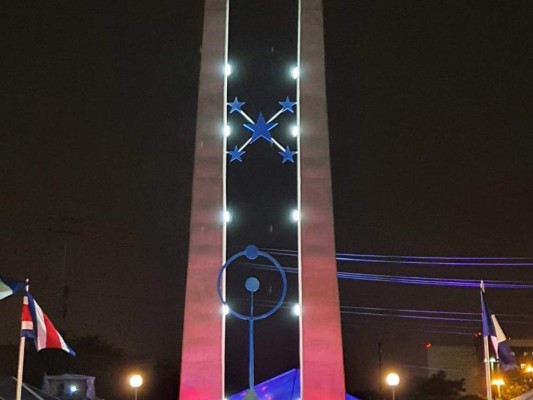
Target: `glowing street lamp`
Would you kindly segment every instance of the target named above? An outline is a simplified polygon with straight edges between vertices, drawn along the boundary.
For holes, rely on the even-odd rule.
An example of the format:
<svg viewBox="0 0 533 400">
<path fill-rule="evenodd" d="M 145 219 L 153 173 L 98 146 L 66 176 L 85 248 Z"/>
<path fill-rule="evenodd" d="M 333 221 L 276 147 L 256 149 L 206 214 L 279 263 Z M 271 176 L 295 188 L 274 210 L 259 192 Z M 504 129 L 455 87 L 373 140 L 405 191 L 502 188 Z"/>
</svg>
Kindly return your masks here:
<svg viewBox="0 0 533 400">
<path fill-rule="evenodd" d="M 134 388 L 135 394 L 134 399 L 137 400 L 138 392 L 139 387 L 143 384 L 143 380 L 142 376 L 138 375 L 139 374 L 135 374 L 130 377 L 129 383 L 132 388 Z"/>
<path fill-rule="evenodd" d="M 525 370 L 525 372 L 531 374 L 531 378 L 533 378 L 533 367 L 530 365 L 528 365 Z"/>
<path fill-rule="evenodd" d="M 500 387 L 505 384 L 504 379 L 500 377 L 501 378 L 494 378 L 491 383 L 493 384 L 491 385 L 496 385 L 497 387 L 498 394 L 498 398 L 502 399 L 501 398 L 501 391 Z"/>
<path fill-rule="evenodd" d="M 389 373 L 386 377 L 386 383 L 391 387 L 392 391 L 392 400 L 395 400 L 395 387 L 399 384 L 400 380 L 400 378 L 398 374 L 393 372 L 391 373 Z"/>
</svg>

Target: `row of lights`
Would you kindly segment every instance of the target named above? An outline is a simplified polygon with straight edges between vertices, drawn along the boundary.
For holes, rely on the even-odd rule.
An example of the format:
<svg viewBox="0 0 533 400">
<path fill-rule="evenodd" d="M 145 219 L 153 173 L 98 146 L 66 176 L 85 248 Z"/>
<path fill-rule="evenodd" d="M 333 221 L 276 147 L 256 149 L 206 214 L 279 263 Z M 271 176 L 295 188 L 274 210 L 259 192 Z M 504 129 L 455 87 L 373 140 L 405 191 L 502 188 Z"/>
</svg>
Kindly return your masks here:
<svg viewBox="0 0 533 400">
<path fill-rule="evenodd" d="M 291 70 L 291 75 L 293 79 L 297 79 L 300 76 L 298 67 L 293 67 Z M 224 70 L 224 72 L 226 76 L 230 76 L 232 73 L 232 69 L 233 71 L 231 64 L 226 64 Z M 294 125 L 291 129 L 291 135 L 296 138 L 299 134 L 299 127 Z M 223 129 L 223 133 L 226 137 L 230 135 L 231 133 L 231 128 L 229 125 L 225 125 Z"/>
<path fill-rule="evenodd" d="M 301 308 L 300 304 L 294 304 L 292 308 L 292 314 L 297 317 L 299 317 L 301 314 Z M 228 305 L 227 304 L 223 304 L 222 309 L 221 308 L 222 312 L 223 315 L 227 315 L 230 313 L 230 309 Z"/>
<path fill-rule="evenodd" d="M 291 218 L 293 222 L 297 222 L 300 221 L 300 212 L 297 210 L 292 210 L 291 214 Z M 230 223 L 232 219 L 232 214 L 229 212 L 231 211 L 226 210 L 223 214 L 223 219 L 225 223 Z"/>
<path fill-rule="evenodd" d="M 292 309 L 292 315 L 299 317 L 301 314 L 301 308 L 300 304 L 295 304 Z M 291 213 L 291 218 L 294 222 L 298 222 L 300 219 L 300 212 L 297 210 L 293 210 Z M 299 73 L 299 68 L 294 66 L 291 70 L 291 75 L 293 79 L 298 79 L 300 74 Z M 224 70 L 225 76 L 230 76 L 232 72 L 232 68 L 231 64 L 226 64 Z M 291 135 L 296 138 L 299 134 L 299 127 L 294 125 L 291 129 Z M 231 132 L 231 127 L 227 124 L 223 129 L 223 133 L 226 137 L 230 136 Z M 231 213 L 226 210 L 223 216 L 225 222 L 227 223 L 231 222 Z M 230 310 L 228 305 L 224 304 L 222 307 L 222 312 L 224 315 L 228 315 Z"/>
<path fill-rule="evenodd" d="M 293 79 L 298 79 L 300 75 L 300 72 L 298 67 L 292 67 L 290 71 L 290 73 Z M 224 73 L 226 76 L 230 76 L 232 74 L 233 70 L 232 66 L 229 63 L 225 65 L 224 69 Z"/>
</svg>

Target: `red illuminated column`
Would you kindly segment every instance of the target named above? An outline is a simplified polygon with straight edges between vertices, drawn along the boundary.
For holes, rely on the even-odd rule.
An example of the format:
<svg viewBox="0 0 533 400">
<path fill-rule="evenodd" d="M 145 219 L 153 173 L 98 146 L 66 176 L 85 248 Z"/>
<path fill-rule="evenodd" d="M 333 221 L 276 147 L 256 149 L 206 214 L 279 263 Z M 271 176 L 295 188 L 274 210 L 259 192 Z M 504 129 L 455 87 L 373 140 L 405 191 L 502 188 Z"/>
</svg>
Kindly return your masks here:
<svg viewBox="0 0 533 400">
<path fill-rule="evenodd" d="M 332 195 L 325 81 L 322 4 L 321 0 L 302 0 L 301 27 L 301 47 L 300 98 L 301 128 L 300 151 L 301 173 L 301 247 L 300 252 L 301 312 L 301 379 L 303 400 L 344 400 L 345 392 L 339 300 L 335 251 Z"/>
<path fill-rule="evenodd" d="M 223 227 L 221 220 L 223 201 L 222 176 L 223 154 L 223 136 L 221 132 L 223 116 L 226 107 L 224 101 L 224 82 L 222 74 L 224 54 L 226 2 L 222 0 L 206 0 L 205 5 L 203 38 L 194 163 L 189 252 L 184 319 L 180 388 L 179 400 L 222 400 L 224 391 L 223 370 L 223 324 L 219 301 L 216 290 L 218 272 L 223 264 Z"/>
</svg>

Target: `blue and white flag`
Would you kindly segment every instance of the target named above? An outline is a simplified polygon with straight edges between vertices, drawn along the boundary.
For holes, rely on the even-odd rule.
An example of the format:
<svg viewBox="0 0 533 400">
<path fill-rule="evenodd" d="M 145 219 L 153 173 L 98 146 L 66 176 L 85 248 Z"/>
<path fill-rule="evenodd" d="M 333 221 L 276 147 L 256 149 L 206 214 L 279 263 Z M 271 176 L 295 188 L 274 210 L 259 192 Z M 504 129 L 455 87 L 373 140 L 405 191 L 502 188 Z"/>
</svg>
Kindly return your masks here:
<svg viewBox="0 0 533 400">
<path fill-rule="evenodd" d="M 483 289 L 481 293 L 482 299 L 482 313 L 483 335 L 484 337 L 488 337 L 494 351 L 496 357 L 499 361 L 501 368 L 505 371 L 519 368 L 517 364 L 506 337 L 494 314 L 492 314 L 488 306 L 487 307 Z"/>
<path fill-rule="evenodd" d="M 0 277 L 0 300 L 1 300 L 7 297 L 20 291 L 24 288 L 24 282 L 11 281 L 11 280 L 4 279 Z"/>
</svg>

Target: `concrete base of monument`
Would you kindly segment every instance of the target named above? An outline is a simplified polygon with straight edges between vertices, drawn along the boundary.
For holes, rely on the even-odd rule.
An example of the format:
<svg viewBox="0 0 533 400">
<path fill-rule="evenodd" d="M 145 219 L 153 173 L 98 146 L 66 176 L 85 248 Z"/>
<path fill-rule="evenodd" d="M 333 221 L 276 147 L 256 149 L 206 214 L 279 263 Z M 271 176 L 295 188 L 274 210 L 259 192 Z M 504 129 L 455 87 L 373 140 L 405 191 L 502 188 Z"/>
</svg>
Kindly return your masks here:
<svg viewBox="0 0 533 400">
<path fill-rule="evenodd" d="M 243 390 L 243 391 L 228 397 L 228 400 L 246 400 L 250 399 L 265 400 L 300 400 L 300 373 L 299 369 L 292 369 L 273 378 L 258 384 L 254 388 L 255 392 L 250 389 Z M 351 395 L 346 394 L 345 399 L 338 399 L 341 400 L 361 400 Z M 257 397 L 248 397 L 249 395 L 255 396 Z"/>
</svg>

